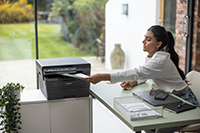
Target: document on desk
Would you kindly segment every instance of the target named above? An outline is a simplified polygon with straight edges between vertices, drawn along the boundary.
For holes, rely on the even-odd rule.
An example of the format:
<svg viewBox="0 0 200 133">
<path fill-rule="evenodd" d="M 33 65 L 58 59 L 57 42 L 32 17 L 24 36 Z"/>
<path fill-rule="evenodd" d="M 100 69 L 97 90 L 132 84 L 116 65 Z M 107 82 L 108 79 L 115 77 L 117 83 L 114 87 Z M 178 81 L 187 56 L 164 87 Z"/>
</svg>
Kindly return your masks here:
<svg viewBox="0 0 200 133">
<path fill-rule="evenodd" d="M 122 105 L 125 109 L 129 111 L 129 115 L 131 116 L 129 116 L 131 120 L 143 118 L 152 117 L 158 117 L 162 115 L 160 114 L 145 104 L 143 103 L 129 103 L 127 104 L 122 104 Z"/>
<path fill-rule="evenodd" d="M 63 74 L 59 74 L 61 75 L 75 78 L 81 79 L 82 78 L 89 77 L 89 76 L 82 73 L 78 73 L 74 74 L 65 73 Z"/>
</svg>

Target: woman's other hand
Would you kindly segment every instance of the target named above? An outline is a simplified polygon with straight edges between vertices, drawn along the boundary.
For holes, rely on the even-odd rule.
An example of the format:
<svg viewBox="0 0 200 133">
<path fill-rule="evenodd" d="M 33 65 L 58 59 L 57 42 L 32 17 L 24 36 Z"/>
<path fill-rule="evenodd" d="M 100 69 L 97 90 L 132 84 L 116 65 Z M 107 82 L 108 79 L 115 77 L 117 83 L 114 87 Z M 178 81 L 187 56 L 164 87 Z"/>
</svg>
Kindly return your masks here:
<svg viewBox="0 0 200 133">
<path fill-rule="evenodd" d="M 84 78 L 81 79 L 84 80 L 87 82 L 90 82 L 94 84 L 96 84 L 100 82 L 101 81 L 110 81 L 110 74 L 95 74 L 88 77 Z"/>
<path fill-rule="evenodd" d="M 137 85 L 137 81 L 127 81 L 123 82 L 120 84 L 123 89 L 130 90 L 131 88 L 132 87 L 136 85 Z"/>
</svg>

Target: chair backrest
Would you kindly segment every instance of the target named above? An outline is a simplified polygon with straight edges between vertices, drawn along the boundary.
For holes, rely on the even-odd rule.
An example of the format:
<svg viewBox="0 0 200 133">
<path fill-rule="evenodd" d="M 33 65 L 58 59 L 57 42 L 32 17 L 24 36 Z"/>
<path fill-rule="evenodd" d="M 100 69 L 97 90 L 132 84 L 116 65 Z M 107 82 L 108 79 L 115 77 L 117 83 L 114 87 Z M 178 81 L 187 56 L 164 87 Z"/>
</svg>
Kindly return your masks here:
<svg viewBox="0 0 200 133">
<path fill-rule="evenodd" d="M 192 90 L 196 96 L 198 100 L 199 104 L 200 102 L 200 72 L 194 71 L 195 70 L 191 71 L 186 75 L 187 81 L 188 79 L 189 86 Z"/>
</svg>

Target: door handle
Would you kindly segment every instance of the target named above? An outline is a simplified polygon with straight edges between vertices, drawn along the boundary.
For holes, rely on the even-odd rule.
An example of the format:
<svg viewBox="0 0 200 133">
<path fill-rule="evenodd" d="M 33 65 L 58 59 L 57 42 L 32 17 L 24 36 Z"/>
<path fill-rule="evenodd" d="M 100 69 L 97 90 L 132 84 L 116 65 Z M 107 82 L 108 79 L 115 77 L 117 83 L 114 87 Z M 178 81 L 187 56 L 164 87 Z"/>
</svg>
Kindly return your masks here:
<svg viewBox="0 0 200 133">
<path fill-rule="evenodd" d="M 186 32 L 184 34 L 184 18 L 186 18 L 187 19 L 186 24 L 189 22 L 188 21 L 189 16 L 187 15 L 183 15 L 182 20 L 182 35 L 183 37 L 187 37 L 188 35 L 187 30 L 188 32 L 188 26 L 186 25 Z"/>
</svg>

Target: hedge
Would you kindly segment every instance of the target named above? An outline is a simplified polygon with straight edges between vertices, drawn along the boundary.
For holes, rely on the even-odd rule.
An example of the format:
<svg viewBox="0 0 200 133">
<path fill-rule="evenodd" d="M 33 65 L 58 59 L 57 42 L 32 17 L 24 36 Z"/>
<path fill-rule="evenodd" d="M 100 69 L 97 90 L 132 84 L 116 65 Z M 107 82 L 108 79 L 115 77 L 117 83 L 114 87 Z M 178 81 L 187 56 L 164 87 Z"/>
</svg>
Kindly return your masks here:
<svg viewBox="0 0 200 133">
<path fill-rule="evenodd" d="M 11 2 L 8 0 L 4 0 L 0 5 L 0 23 L 9 23 L 22 22 L 26 22 L 33 21 L 34 19 L 33 6 L 30 4 L 28 4 L 27 0 L 19 0 L 16 2 Z"/>
</svg>

